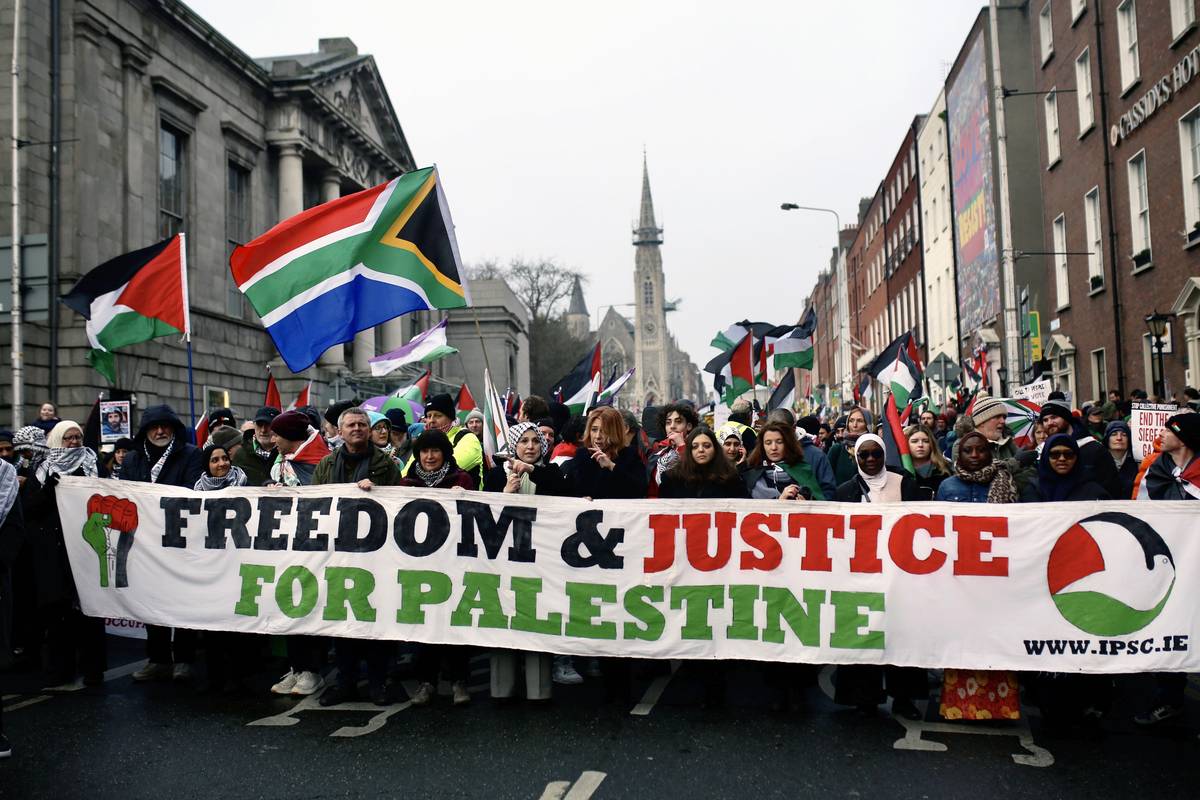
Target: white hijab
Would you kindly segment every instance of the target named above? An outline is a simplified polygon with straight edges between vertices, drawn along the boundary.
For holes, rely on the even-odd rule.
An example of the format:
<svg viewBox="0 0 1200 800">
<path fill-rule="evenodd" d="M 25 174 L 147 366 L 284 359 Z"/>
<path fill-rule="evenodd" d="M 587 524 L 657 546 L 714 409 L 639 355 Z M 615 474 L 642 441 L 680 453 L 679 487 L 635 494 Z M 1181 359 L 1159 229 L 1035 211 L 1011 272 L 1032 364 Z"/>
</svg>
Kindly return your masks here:
<svg viewBox="0 0 1200 800">
<path fill-rule="evenodd" d="M 901 500 L 899 478 L 892 478 L 886 467 L 886 447 L 881 437 L 871 433 L 864 433 L 857 438 L 855 445 L 855 463 L 860 477 L 867 488 L 867 492 L 863 494 L 862 502 L 878 503 L 883 502 L 897 502 Z M 884 463 L 879 473 L 875 475 L 868 475 L 858 463 L 857 455 L 859 448 L 868 443 L 873 443 L 878 445 L 884 457 Z"/>
</svg>

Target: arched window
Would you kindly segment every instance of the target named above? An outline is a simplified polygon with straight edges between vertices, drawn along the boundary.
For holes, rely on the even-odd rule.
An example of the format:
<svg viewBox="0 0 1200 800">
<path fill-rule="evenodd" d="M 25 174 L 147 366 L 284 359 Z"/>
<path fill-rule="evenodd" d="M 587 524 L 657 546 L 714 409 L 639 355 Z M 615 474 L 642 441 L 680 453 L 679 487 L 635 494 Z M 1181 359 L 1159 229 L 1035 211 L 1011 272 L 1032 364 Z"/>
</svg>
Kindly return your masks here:
<svg viewBox="0 0 1200 800">
<path fill-rule="evenodd" d="M 614 374 L 618 377 L 626 371 L 626 354 L 624 349 L 615 339 L 611 338 L 604 342 L 602 349 L 603 378 L 606 382 Z"/>
<path fill-rule="evenodd" d="M 643 302 L 645 306 L 650 307 L 654 305 L 654 286 L 652 280 L 646 280 L 643 289 Z"/>
</svg>

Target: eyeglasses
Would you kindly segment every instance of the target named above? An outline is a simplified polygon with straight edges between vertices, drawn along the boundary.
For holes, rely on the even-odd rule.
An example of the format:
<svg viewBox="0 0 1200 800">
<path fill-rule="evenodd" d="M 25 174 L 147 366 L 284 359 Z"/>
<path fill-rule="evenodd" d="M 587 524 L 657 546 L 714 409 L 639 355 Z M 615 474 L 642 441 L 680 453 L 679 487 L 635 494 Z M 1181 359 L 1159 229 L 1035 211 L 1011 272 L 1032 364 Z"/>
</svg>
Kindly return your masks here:
<svg viewBox="0 0 1200 800">
<path fill-rule="evenodd" d="M 1076 456 L 1075 452 L 1070 450 L 1053 450 L 1049 452 L 1048 456 L 1050 460 L 1074 460 Z"/>
</svg>

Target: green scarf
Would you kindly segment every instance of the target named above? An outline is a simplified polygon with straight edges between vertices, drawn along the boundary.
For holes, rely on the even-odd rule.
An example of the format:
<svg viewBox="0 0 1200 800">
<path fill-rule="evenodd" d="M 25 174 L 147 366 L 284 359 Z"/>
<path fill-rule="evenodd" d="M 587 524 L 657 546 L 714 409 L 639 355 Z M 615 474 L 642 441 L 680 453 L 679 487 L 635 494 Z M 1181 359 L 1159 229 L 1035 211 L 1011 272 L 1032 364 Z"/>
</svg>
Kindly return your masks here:
<svg viewBox="0 0 1200 800">
<path fill-rule="evenodd" d="M 827 500 L 809 465 L 805 462 L 798 462 L 794 464 L 779 463 L 798 485 L 809 488 L 812 494 L 812 500 Z"/>
</svg>

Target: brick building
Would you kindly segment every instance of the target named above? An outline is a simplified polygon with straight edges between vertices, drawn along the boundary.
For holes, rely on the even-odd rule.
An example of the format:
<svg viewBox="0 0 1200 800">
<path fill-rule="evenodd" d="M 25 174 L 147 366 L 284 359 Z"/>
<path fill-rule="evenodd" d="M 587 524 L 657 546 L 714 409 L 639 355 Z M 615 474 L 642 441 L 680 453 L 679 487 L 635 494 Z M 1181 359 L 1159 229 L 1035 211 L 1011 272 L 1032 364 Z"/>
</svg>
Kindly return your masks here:
<svg viewBox="0 0 1200 800">
<path fill-rule="evenodd" d="M 913 331 L 923 348 L 926 341 L 924 317 L 924 285 L 922 269 L 923 251 L 921 238 L 920 187 L 916 136 L 924 117 L 919 115 L 913 119 L 883 181 L 884 197 L 884 227 L 883 238 L 887 307 L 884 346 L 906 331 Z"/>
<path fill-rule="evenodd" d="M 1157 374 L 1145 317 L 1156 312 L 1176 314 L 1166 337 L 1163 359 L 1167 395 L 1196 382 L 1200 343 L 1200 130 L 1200 45 L 1194 0 L 1128 0 L 1100 3 L 1081 0 L 1054 0 L 1035 7 L 1039 22 L 1031 32 L 1043 175 L 1045 250 L 1052 252 L 1049 354 L 1056 382 L 1081 402 L 1103 396 L 1108 389 L 1154 391 Z"/>
</svg>

